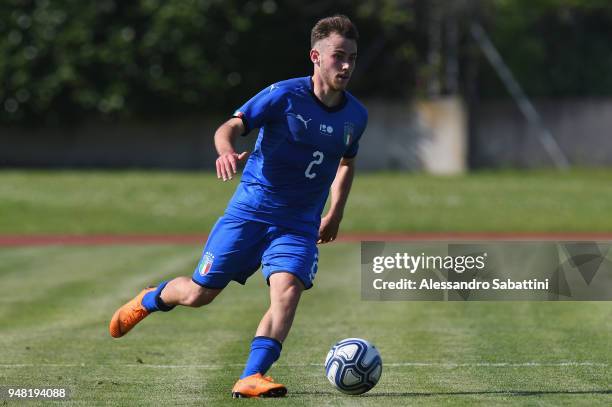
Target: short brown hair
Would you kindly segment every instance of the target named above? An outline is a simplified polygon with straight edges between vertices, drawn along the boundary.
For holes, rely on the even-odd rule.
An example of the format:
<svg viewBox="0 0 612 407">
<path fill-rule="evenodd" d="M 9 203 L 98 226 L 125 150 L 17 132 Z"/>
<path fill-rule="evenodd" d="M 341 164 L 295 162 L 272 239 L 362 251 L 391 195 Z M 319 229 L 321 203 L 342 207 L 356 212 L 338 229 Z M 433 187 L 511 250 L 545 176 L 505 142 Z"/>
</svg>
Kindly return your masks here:
<svg viewBox="0 0 612 407">
<path fill-rule="evenodd" d="M 358 41 L 359 35 L 356 27 L 348 17 L 344 15 L 339 14 L 333 16 L 320 19 L 313 28 L 311 32 L 311 47 L 314 47 L 316 42 L 325 38 L 334 33 L 336 33 L 346 38 Z"/>
</svg>

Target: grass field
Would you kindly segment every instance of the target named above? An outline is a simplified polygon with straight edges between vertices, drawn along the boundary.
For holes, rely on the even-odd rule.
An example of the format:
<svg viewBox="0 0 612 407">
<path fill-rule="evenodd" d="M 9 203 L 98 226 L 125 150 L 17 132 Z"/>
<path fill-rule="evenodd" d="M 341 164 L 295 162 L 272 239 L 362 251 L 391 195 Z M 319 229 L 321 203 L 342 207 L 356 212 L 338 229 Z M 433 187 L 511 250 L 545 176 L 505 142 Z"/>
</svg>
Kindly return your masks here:
<svg viewBox="0 0 612 407">
<path fill-rule="evenodd" d="M 315 288 L 304 295 L 291 335 L 284 345 L 282 357 L 269 373 L 289 387 L 289 397 L 279 400 L 231 400 L 230 389 L 241 370 L 257 323 L 267 306 L 267 289 L 258 273 L 243 287 L 233 283 L 212 305 L 199 309 L 180 309 L 151 316 L 124 338 L 113 340 L 106 329 L 113 310 L 145 286 L 176 275 L 191 274 L 202 248 L 191 245 L 0 247 L 0 386 L 60 386 L 72 389 L 71 400 L 59 405 L 236 405 L 240 404 L 377 406 L 382 405 L 490 405 L 587 406 L 612 404 L 612 309 L 608 303 L 500 302 L 447 303 L 439 302 L 367 302 L 360 299 L 359 244 L 337 243 L 321 247 L 320 265 Z M 555 173 L 502 173 L 450 178 L 390 174 L 366 175 L 358 179 L 344 225 L 346 231 L 487 231 L 612 231 L 612 192 L 609 186 L 610 172 L 592 171 L 559 175 Z M 0 234 L 57 233 L 207 233 L 235 186 L 217 182 L 209 174 L 189 173 L 17 172 L 0 172 Z M 339 339 L 352 336 L 368 338 L 380 349 L 385 367 L 379 385 L 364 396 L 348 397 L 333 389 L 324 376 L 323 361 L 329 347 Z M 24 405 L 20 402 L 0 400 L 0 405 Z"/>
<path fill-rule="evenodd" d="M 285 343 L 282 359 L 270 372 L 290 388 L 289 396 L 274 405 L 432 405 L 448 403 L 452 405 L 609 405 L 612 400 L 610 341 L 612 314 L 608 303 L 496 303 L 370 302 L 360 301 L 358 245 L 339 244 L 323 247 L 316 287 L 304 296 L 292 333 Z M 191 271 L 200 249 L 193 246 L 112 246 L 104 247 L 61 247 L 0 249 L 0 273 L 2 280 L 0 382 L 10 385 L 29 386 L 54 385 L 72 388 L 72 405 L 212 405 L 246 403 L 229 399 L 229 391 L 242 367 L 251 337 L 268 300 L 262 277 L 255 275 L 244 288 L 233 284 L 215 303 L 200 309 L 178 309 L 169 314 L 151 316 L 124 338 L 114 341 L 107 333 L 107 322 L 115 308 L 146 284 Z M 380 384 L 364 397 L 346 397 L 328 385 L 321 366 L 329 346 L 339 339 L 351 336 L 366 337 L 381 349 L 385 367 Z"/>
<path fill-rule="evenodd" d="M 592 232 L 612 232 L 612 189 L 610 182 L 612 171 L 592 170 L 565 173 L 553 172 L 523 172 L 477 173 L 469 176 L 437 177 L 420 174 L 383 173 L 379 174 L 359 174 L 355 181 L 343 223 L 343 231 L 388 232 L 485 231 Z M 73 172 L 1 171 L 0 176 L 0 233 L 206 233 L 223 210 L 236 186 L 235 182 L 221 183 L 211 173 L 129 172 Z"/>
</svg>

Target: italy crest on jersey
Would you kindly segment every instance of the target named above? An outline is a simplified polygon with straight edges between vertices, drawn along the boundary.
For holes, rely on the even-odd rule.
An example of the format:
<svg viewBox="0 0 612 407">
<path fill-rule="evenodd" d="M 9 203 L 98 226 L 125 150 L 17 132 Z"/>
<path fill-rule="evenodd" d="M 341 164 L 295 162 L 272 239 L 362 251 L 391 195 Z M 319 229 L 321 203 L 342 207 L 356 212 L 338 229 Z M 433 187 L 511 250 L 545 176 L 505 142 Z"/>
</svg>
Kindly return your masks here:
<svg viewBox="0 0 612 407">
<path fill-rule="evenodd" d="M 354 123 L 350 122 L 345 122 L 344 125 L 344 142 L 347 147 L 350 144 L 353 139 L 354 129 Z"/>
<path fill-rule="evenodd" d="M 211 252 L 206 252 L 203 257 L 198 267 L 198 271 L 201 276 L 205 276 L 210 270 L 213 262 L 214 260 L 214 256 Z"/>
</svg>

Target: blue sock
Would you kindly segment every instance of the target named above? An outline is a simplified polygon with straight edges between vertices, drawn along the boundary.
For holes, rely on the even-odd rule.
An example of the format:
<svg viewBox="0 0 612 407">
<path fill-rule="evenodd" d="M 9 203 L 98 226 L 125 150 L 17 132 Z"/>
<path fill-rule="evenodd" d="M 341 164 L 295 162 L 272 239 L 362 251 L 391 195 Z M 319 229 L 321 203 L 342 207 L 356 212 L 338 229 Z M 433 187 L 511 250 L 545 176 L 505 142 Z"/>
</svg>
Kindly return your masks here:
<svg viewBox="0 0 612 407">
<path fill-rule="evenodd" d="M 265 374 L 274 362 L 279 358 L 282 348 L 282 344 L 275 339 L 262 336 L 258 336 L 253 339 L 249 356 L 244 370 L 240 378 L 243 378 L 258 373 Z"/>
<path fill-rule="evenodd" d="M 166 312 L 172 310 L 175 306 L 169 306 L 163 302 L 160 296 L 163 289 L 167 285 L 168 281 L 163 281 L 165 282 L 160 283 L 156 289 L 147 293 L 143 296 L 142 303 L 145 309 L 150 312 L 161 311 Z"/>
</svg>

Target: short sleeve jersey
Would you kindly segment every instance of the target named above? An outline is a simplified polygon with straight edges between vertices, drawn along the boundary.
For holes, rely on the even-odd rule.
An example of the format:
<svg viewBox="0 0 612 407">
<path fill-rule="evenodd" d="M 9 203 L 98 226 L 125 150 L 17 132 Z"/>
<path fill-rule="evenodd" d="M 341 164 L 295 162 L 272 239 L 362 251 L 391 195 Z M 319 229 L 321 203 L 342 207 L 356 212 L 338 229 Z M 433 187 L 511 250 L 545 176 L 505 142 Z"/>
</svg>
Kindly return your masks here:
<svg viewBox="0 0 612 407">
<path fill-rule="evenodd" d="M 242 119 L 247 132 L 256 128 L 260 129 L 254 149 L 245 166 L 240 183 L 226 210 L 228 215 L 294 229 L 317 237 L 322 212 L 341 159 L 356 157 L 359 147 L 359 141 L 367 125 L 367 109 L 354 97 L 345 90 L 343 101 L 333 108 L 327 107 L 314 95 L 311 77 L 302 77 L 279 82 L 264 89 L 236 111 L 233 115 Z"/>
</svg>

